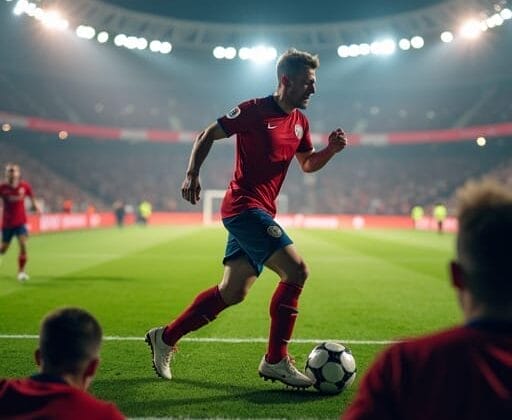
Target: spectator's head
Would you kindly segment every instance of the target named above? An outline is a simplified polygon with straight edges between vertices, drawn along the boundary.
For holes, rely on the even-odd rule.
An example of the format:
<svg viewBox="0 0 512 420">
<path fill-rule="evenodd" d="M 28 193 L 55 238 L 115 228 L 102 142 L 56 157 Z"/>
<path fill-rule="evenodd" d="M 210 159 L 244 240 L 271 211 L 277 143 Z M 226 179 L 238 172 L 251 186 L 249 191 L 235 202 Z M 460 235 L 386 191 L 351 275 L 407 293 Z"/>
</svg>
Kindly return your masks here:
<svg viewBox="0 0 512 420">
<path fill-rule="evenodd" d="M 492 180 L 488 179 L 480 182 L 469 182 L 457 192 L 459 229 L 457 240 L 457 260 L 452 262 L 451 269 L 453 284 L 458 291 L 461 304 L 467 319 L 482 316 L 512 319 L 512 269 L 510 241 L 512 237 L 512 191 Z"/>
<path fill-rule="evenodd" d="M 99 363 L 99 354 L 102 337 L 102 330 L 97 320 L 90 314 L 84 310 L 76 308 L 62 308 L 48 314 L 41 323 L 39 347 L 36 351 L 36 360 L 41 369 L 41 372 L 62 377 L 67 382 L 79 388 L 86 390 L 92 381 Z"/>
<path fill-rule="evenodd" d="M 19 180 L 20 176 L 20 169 L 19 165 L 11 163 L 8 163 L 5 168 L 5 176 L 8 183 L 11 184 L 15 183 Z"/>
<path fill-rule="evenodd" d="M 305 109 L 309 102 L 309 96 L 315 93 L 316 89 L 315 85 L 316 81 L 315 71 L 319 66 L 319 61 L 318 56 L 291 48 L 283 53 L 278 60 L 277 66 L 278 92 L 282 94 L 284 100 L 290 107 Z"/>
</svg>

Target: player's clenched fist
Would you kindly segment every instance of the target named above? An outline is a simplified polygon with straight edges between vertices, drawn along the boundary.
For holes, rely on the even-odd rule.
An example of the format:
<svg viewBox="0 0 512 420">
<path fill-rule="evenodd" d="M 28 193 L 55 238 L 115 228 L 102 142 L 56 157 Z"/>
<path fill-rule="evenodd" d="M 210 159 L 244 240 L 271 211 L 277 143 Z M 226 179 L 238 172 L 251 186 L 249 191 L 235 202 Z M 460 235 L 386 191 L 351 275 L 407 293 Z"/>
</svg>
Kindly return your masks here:
<svg viewBox="0 0 512 420">
<path fill-rule="evenodd" d="M 200 194 L 201 188 L 200 184 L 199 177 L 195 175 L 188 175 L 183 182 L 181 190 L 183 198 L 188 201 L 192 204 L 196 204 L 196 202 L 200 200 Z"/>
<path fill-rule="evenodd" d="M 337 153 L 338 152 L 344 149 L 348 143 L 348 140 L 345 133 L 341 128 L 337 128 L 337 129 L 331 132 L 328 139 L 329 144 L 329 148 Z"/>
</svg>

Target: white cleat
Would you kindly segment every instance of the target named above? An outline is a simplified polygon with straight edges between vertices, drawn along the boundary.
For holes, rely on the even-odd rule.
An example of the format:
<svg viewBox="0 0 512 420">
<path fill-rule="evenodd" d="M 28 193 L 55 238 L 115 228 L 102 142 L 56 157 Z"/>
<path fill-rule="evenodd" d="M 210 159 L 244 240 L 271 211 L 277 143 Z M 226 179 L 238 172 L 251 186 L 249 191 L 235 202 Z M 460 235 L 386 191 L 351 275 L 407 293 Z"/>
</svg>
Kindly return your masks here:
<svg viewBox="0 0 512 420">
<path fill-rule="evenodd" d="M 260 377 L 264 378 L 266 380 L 270 380 L 274 381 L 277 380 L 289 386 L 301 389 L 311 386 L 313 383 L 309 377 L 302 373 L 295 367 L 293 359 L 288 355 L 279 362 L 275 364 L 268 363 L 265 356 L 263 356 L 258 369 Z"/>
<path fill-rule="evenodd" d="M 29 280 L 29 275 L 26 273 L 22 271 L 23 272 L 19 272 L 17 276 L 17 280 L 22 283 L 26 282 L 25 281 Z"/>
<path fill-rule="evenodd" d="M 150 347 L 152 352 L 154 369 L 158 376 L 170 380 L 172 379 L 172 374 L 170 368 L 170 362 L 177 348 L 168 345 L 163 341 L 162 337 L 165 327 L 157 327 L 152 329 L 151 329 L 146 333 L 145 340 Z"/>
</svg>

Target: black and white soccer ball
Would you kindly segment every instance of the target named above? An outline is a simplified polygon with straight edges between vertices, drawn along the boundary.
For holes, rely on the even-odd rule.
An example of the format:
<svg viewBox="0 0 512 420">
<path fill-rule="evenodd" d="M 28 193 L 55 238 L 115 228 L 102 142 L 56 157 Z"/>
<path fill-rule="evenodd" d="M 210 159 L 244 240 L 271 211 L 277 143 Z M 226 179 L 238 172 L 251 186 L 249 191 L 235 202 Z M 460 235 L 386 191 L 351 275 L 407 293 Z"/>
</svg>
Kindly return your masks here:
<svg viewBox="0 0 512 420">
<path fill-rule="evenodd" d="M 338 342 L 331 341 L 325 342 L 318 345 L 312 350 L 307 359 L 305 370 L 306 375 L 313 381 L 313 386 L 322 393 L 337 394 L 341 392 L 352 384 L 356 376 L 356 362 L 349 348 Z"/>
</svg>

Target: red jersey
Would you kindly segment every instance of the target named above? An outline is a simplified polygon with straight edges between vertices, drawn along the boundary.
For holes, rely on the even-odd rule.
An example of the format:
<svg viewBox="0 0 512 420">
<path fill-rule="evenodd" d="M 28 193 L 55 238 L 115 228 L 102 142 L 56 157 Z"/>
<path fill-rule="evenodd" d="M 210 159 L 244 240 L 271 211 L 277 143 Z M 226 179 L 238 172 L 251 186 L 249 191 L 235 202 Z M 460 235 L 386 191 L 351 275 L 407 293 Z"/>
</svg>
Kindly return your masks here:
<svg viewBox="0 0 512 420">
<path fill-rule="evenodd" d="M 381 354 L 361 382 L 359 391 L 354 400 L 343 415 L 343 420 L 452 420 L 456 419 L 473 420 L 512 420 L 512 323 L 501 324 L 482 321 L 473 325 L 455 328 L 429 336 L 393 345 Z"/>
<path fill-rule="evenodd" d="M 27 219 L 25 209 L 25 197 L 33 197 L 31 185 L 24 181 L 20 181 L 16 187 L 13 187 L 6 183 L 0 184 L 0 196 L 3 202 L 3 209 L 2 228 L 12 228 L 21 226 L 27 223 Z"/>
<path fill-rule="evenodd" d="M 58 378 L 54 378 L 47 375 L 37 375 L 29 379 L 0 380 L 0 419 L 52 419 L 56 420 L 63 419 L 84 420 L 99 419 L 124 419 L 124 417 L 116 407 L 111 403 L 104 402 L 96 399 L 84 391 L 73 387 L 64 382 Z"/>
<path fill-rule="evenodd" d="M 236 215 L 250 208 L 259 208 L 275 216 L 276 210 L 275 201 L 278 195 L 291 161 L 297 152 L 307 152 L 313 149 L 307 117 L 296 109 L 289 114 L 285 113 L 278 105 L 272 96 L 245 101 L 217 121 L 228 137 L 237 133 L 236 142 L 235 167 L 234 174 L 222 203 L 221 212 L 223 218 Z"/>
</svg>

